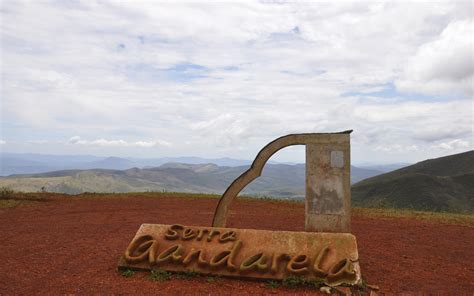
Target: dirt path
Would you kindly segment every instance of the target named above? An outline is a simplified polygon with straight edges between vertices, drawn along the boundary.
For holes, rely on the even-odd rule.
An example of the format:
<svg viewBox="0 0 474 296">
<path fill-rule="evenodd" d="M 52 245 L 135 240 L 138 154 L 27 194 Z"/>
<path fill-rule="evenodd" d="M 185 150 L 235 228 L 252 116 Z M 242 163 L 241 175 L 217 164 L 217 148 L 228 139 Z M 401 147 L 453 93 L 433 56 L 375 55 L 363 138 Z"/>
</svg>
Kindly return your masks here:
<svg viewBox="0 0 474 296">
<path fill-rule="evenodd" d="M 0 295 L 36 294 L 175 294 L 211 294 L 215 295 L 232 294 L 248 295 L 314 293 L 314 290 L 281 288 L 270 290 L 261 282 L 220 279 L 210 283 L 206 277 L 160 282 L 149 281 L 147 273 L 138 273 L 130 278 L 122 277 L 116 270 L 116 262 L 142 223 L 180 224 L 202 226 L 210 225 L 217 199 L 197 199 L 132 197 L 124 199 L 95 199 L 59 198 L 52 201 L 10 209 L 0 209 Z M 474 227 L 436 224 L 408 219 L 382 219 L 355 216 L 352 221 L 353 231 L 358 241 L 362 273 L 368 282 L 381 287 L 381 294 L 407 293 L 439 293 L 449 295 L 472 295 L 474 288 Z M 303 230 L 304 205 L 298 204 L 245 200 L 236 202 L 232 209 L 229 227 L 251 228 L 277 230 Z"/>
</svg>

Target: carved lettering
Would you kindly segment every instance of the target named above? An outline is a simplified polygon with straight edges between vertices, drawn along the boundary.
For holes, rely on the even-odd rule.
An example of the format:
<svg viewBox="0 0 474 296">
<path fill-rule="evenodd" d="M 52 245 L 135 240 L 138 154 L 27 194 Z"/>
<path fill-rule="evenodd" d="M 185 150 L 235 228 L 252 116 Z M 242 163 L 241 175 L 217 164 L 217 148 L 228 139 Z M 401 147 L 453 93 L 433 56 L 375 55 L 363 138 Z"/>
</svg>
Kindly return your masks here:
<svg viewBox="0 0 474 296">
<path fill-rule="evenodd" d="M 189 228 L 187 230 L 186 228 L 183 234 L 183 240 L 189 240 L 197 236 L 196 235 L 196 234 L 193 229 Z"/>
<path fill-rule="evenodd" d="M 207 234 L 207 242 L 211 242 L 214 236 L 219 236 L 218 240 L 221 244 L 230 241 L 235 241 L 237 237 L 237 233 L 234 231 L 228 231 L 222 234 L 221 234 L 219 230 L 213 229 L 209 231 L 208 229 L 198 229 L 186 228 L 179 224 L 175 224 L 170 226 L 165 234 L 165 238 L 168 240 L 175 240 L 180 238 L 183 240 L 190 240 L 195 238 L 197 241 L 201 241 Z"/>
<path fill-rule="evenodd" d="M 196 249 L 192 248 L 191 250 L 182 261 L 183 265 L 186 266 L 190 264 L 193 260 L 197 258 L 198 262 L 197 260 L 198 265 L 202 266 L 206 266 L 209 264 L 205 259 L 204 251 L 201 249 Z"/>
<path fill-rule="evenodd" d="M 287 270 L 291 273 L 302 275 L 308 273 L 308 267 L 309 259 L 307 255 L 298 255 L 291 258 L 287 265 Z"/>
<path fill-rule="evenodd" d="M 268 261 L 268 257 L 262 252 L 259 253 L 252 256 L 251 256 L 243 261 L 240 266 L 240 272 L 245 273 L 245 272 L 249 272 L 253 270 L 260 272 L 264 272 L 268 270 L 269 266 L 270 265 L 266 262 Z"/>
<path fill-rule="evenodd" d="M 236 239 L 236 232 L 234 231 L 230 231 L 226 232 L 219 237 L 219 242 L 224 243 L 228 241 L 235 241 Z"/>
<path fill-rule="evenodd" d="M 199 229 L 198 232 L 198 236 L 197 234 L 196 240 L 200 241 L 203 238 L 204 234 L 208 233 L 209 232 L 208 229 Z"/>
<path fill-rule="evenodd" d="M 319 252 L 314 262 L 313 266 L 313 270 L 314 274 L 318 277 L 323 278 L 327 276 L 327 272 L 323 269 L 324 260 L 325 260 L 329 252 L 329 248 L 327 247 L 325 247 Z"/>
<path fill-rule="evenodd" d="M 285 253 L 282 254 L 274 256 L 273 257 L 271 268 L 271 273 L 274 274 L 278 273 L 279 269 L 280 263 L 290 259 L 292 257 Z"/>
<path fill-rule="evenodd" d="M 285 252 L 284 245 L 280 243 L 275 246 L 269 244 L 267 249 L 259 251 L 251 251 L 258 246 L 247 245 L 243 243 L 242 239 L 237 239 L 238 232 L 231 230 L 196 228 L 176 224 L 164 228 L 162 234 L 162 241 L 156 239 L 151 235 L 142 235 L 133 240 L 127 248 L 124 255 L 124 259 L 127 265 L 143 268 L 147 265 L 151 266 L 159 264 L 160 268 L 175 270 L 195 270 L 207 273 L 244 275 L 267 278 L 280 278 L 295 275 L 311 278 L 318 278 L 324 280 L 327 284 L 336 285 L 343 283 L 355 283 L 360 277 L 360 273 L 351 260 L 337 254 L 338 249 L 329 244 L 315 249 L 304 247 L 300 250 L 307 250 L 307 253 L 298 252 L 298 247 L 291 246 L 292 252 Z M 233 242 L 227 247 L 223 244 Z"/>
<path fill-rule="evenodd" d="M 159 264 L 172 261 L 173 262 L 179 262 L 182 257 L 183 246 L 179 244 L 176 244 L 163 251 L 163 252 L 159 254 L 155 261 L 158 265 Z"/>
<path fill-rule="evenodd" d="M 183 226 L 179 224 L 173 224 L 175 225 L 171 225 L 169 229 L 167 231 L 165 235 L 165 238 L 169 240 L 174 240 L 179 238 L 179 233 L 176 231 L 184 229 L 184 226 Z"/>
<path fill-rule="evenodd" d="M 154 258 L 156 257 L 156 253 L 158 248 L 158 243 L 149 235 L 146 235 L 139 237 L 130 244 L 126 250 L 124 256 L 125 260 L 129 263 L 136 263 L 144 261 L 148 258 L 150 264 L 154 264 Z"/>
<path fill-rule="evenodd" d="M 327 280 L 329 284 L 330 283 L 334 285 L 344 282 L 349 281 L 353 281 L 355 280 L 357 276 L 352 263 L 349 259 L 343 259 L 340 261 L 331 268 L 327 276 Z"/>
<path fill-rule="evenodd" d="M 207 236 L 207 241 L 210 242 L 212 240 L 213 236 L 221 234 L 220 233 L 220 231 L 215 229 L 212 229 L 209 233 L 208 238 Z"/>
<path fill-rule="evenodd" d="M 217 254 L 212 258 L 211 259 L 209 263 L 210 266 L 215 268 L 217 267 L 226 266 L 228 270 L 233 271 L 235 271 L 237 268 L 234 262 L 235 258 L 240 250 L 242 243 L 239 239 L 234 245 L 231 250 L 229 250 L 223 251 Z"/>
</svg>

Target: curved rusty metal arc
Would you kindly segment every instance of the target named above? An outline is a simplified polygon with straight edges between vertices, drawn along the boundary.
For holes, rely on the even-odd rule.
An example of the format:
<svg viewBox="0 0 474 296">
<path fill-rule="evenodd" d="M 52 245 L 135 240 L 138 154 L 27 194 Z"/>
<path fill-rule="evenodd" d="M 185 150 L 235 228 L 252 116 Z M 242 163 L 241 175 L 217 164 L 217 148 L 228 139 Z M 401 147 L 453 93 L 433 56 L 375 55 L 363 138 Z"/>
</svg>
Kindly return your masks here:
<svg viewBox="0 0 474 296">
<path fill-rule="evenodd" d="M 296 145 L 304 145 L 317 142 L 315 140 L 316 136 L 335 134 L 345 134 L 353 132 L 351 130 L 334 133 L 315 133 L 291 134 L 278 138 L 268 144 L 262 149 L 258 153 L 250 168 L 239 176 L 238 178 L 234 180 L 221 197 L 218 203 L 214 216 L 212 226 L 215 227 L 225 227 L 230 203 L 234 200 L 237 195 L 249 184 L 255 179 L 261 175 L 263 168 L 270 157 L 278 151 L 286 147 Z"/>
</svg>

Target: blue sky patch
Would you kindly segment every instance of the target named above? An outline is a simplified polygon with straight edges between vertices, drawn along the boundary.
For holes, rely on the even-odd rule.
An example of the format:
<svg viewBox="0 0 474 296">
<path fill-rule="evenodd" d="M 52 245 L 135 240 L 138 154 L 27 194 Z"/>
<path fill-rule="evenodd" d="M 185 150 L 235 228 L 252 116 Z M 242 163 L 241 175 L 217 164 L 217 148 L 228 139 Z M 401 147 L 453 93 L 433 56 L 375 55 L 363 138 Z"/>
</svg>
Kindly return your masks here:
<svg viewBox="0 0 474 296">
<path fill-rule="evenodd" d="M 171 68 L 165 70 L 167 76 L 172 80 L 180 82 L 185 82 L 193 80 L 198 78 L 202 78 L 207 77 L 210 71 L 208 68 L 200 65 L 189 63 L 180 63 Z"/>
<path fill-rule="evenodd" d="M 148 64 L 138 64 L 127 66 L 125 69 L 128 77 L 133 80 L 137 80 L 145 82 L 174 81 L 172 82 L 188 82 L 199 78 L 203 78 L 207 77 L 211 71 L 209 68 L 200 65 L 189 63 L 180 63 L 168 68 L 158 68 Z"/>
<path fill-rule="evenodd" d="M 300 30 L 298 26 L 296 26 L 291 30 L 287 32 L 275 32 L 270 34 L 270 39 L 274 41 L 288 41 L 298 39 L 300 38 Z"/>
<path fill-rule="evenodd" d="M 342 96 L 372 97 L 385 98 L 400 98 L 405 100 L 424 101 L 437 101 L 446 100 L 450 98 L 447 96 L 443 96 L 425 95 L 417 93 L 410 93 L 402 92 L 398 91 L 393 81 L 388 83 L 379 85 L 365 85 L 368 87 L 382 87 L 382 89 L 378 91 L 372 92 L 363 92 L 351 91 L 343 93 Z"/>
<path fill-rule="evenodd" d="M 126 45 L 122 43 L 118 43 L 120 44 L 117 44 L 117 50 L 120 51 L 125 50 L 126 46 Z"/>
</svg>

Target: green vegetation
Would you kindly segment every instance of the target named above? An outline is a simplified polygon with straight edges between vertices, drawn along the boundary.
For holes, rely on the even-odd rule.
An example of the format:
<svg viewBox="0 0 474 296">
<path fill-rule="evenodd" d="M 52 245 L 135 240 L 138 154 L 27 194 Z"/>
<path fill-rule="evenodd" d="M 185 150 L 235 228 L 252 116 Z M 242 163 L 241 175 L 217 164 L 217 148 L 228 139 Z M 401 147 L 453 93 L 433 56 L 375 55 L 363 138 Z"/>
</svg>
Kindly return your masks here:
<svg viewBox="0 0 474 296">
<path fill-rule="evenodd" d="M 135 273 L 136 272 L 130 269 L 127 269 L 121 272 L 121 274 L 122 276 L 127 278 L 132 277 Z"/>
<path fill-rule="evenodd" d="M 414 211 L 416 210 L 402 209 L 378 208 L 361 208 L 357 207 L 352 209 L 353 216 L 369 217 L 380 218 L 401 218 L 414 219 L 438 223 L 459 225 L 474 226 L 474 213 L 466 214 L 462 214 L 446 212 Z"/>
<path fill-rule="evenodd" d="M 305 287 L 316 288 L 320 288 L 320 287 L 325 285 L 324 280 L 320 279 L 309 280 L 304 278 L 300 276 L 292 276 L 285 278 L 282 282 L 283 286 L 290 288 Z"/>
<path fill-rule="evenodd" d="M 134 195 L 157 197 L 165 195 L 189 198 L 217 198 L 237 176 L 244 171 L 247 167 L 221 167 L 210 164 L 195 165 L 172 163 L 156 168 L 117 170 L 70 170 L 36 174 L 0 177 L 0 185 L 4 188 L 0 193 L 7 196 L 11 194 L 11 190 L 27 192 L 38 192 L 43 191 L 72 194 L 88 192 L 108 193 L 102 196 L 96 196 L 92 198 L 104 198 Z M 474 150 L 464 153 L 428 160 L 384 174 L 364 180 L 352 186 L 352 205 L 360 207 L 409 209 L 407 210 L 461 213 L 474 213 Z M 304 199 L 304 165 L 281 165 L 269 164 L 265 169 L 264 174 L 246 187 L 242 194 L 256 196 L 262 199 L 282 198 L 290 196 L 294 199 Z M 352 172 L 354 176 L 357 171 L 354 167 Z M 113 193 L 126 193 L 118 196 Z M 196 194 L 191 192 L 203 192 Z"/>
<path fill-rule="evenodd" d="M 474 150 L 463 153 L 424 161 L 401 169 L 364 180 L 352 186 L 352 197 L 353 205 L 361 207 L 407 209 L 411 210 L 462 213 L 474 213 Z"/>
<path fill-rule="evenodd" d="M 363 277 L 361 277 L 361 281 L 359 285 L 360 288 L 366 290 L 368 288 L 368 284 L 366 279 Z"/>
<path fill-rule="evenodd" d="M 5 199 L 7 200 L 0 199 L 0 208 L 11 208 L 16 207 L 24 202 L 22 202 L 22 201 L 10 199 Z"/>
<path fill-rule="evenodd" d="M 181 272 L 175 273 L 175 277 L 178 279 L 189 279 L 197 277 L 200 275 L 198 272 L 194 271 L 185 271 Z"/>
<path fill-rule="evenodd" d="M 12 199 L 14 195 L 15 192 L 9 188 L 4 186 L 0 188 L 0 199 L 3 200 Z"/>
<path fill-rule="evenodd" d="M 151 191 L 156 192 L 183 192 L 222 193 L 232 181 L 248 168 L 246 167 L 220 167 L 209 164 L 196 165 L 178 164 L 169 164 L 156 168 L 148 168 L 142 169 L 134 168 L 126 170 L 106 170 L 102 169 L 80 170 L 69 170 L 35 174 L 16 175 L 8 177 L 0 177 L 0 186 L 8 186 L 14 190 L 28 192 L 37 192 L 42 191 L 72 194 L 77 194 L 85 192 L 117 192 L 122 193 Z M 247 188 L 246 195 L 255 193 L 274 196 L 304 196 L 304 179 L 305 171 L 303 166 L 275 165 L 271 164 L 266 170 L 266 174 Z"/>
<path fill-rule="evenodd" d="M 17 191 L 30 192 L 39 192 L 45 190 L 49 192 L 53 192 L 71 194 L 78 194 L 84 192 L 122 192 L 139 191 L 156 190 L 161 191 L 162 188 L 158 186 L 148 186 L 150 182 L 149 183 L 124 176 L 92 170 L 90 171 L 65 171 L 34 175 L 25 175 L 10 177 L 0 178 L 0 185 L 7 186 Z"/>
<path fill-rule="evenodd" d="M 272 289 L 280 287 L 280 283 L 277 281 L 273 280 L 269 280 L 269 282 L 268 280 L 265 286 L 270 289 Z"/>
<path fill-rule="evenodd" d="M 44 200 L 44 199 L 40 197 L 35 193 L 26 193 L 16 192 L 7 187 L 3 187 L 1 188 L 0 189 L 0 208 L 11 208 L 16 207 L 23 204 Z"/>
<path fill-rule="evenodd" d="M 67 170 L 33 174 L 14 175 L 7 177 L 0 177 L 0 186 L 8 186 L 14 190 L 26 192 L 38 192 L 42 191 L 72 194 L 79 194 L 85 192 L 117 192 L 122 193 L 151 191 L 156 192 L 198 192 L 214 194 L 224 192 L 234 179 L 246 170 L 249 166 L 229 167 L 222 167 L 212 164 L 197 164 L 169 163 L 155 168 L 133 168 L 125 170 L 92 169 L 86 170 Z M 305 170 L 305 165 L 266 164 L 263 175 L 245 188 L 244 194 L 261 196 L 301 198 L 304 196 Z M 357 181 L 376 174 L 380 172 L 357 168 L 353 168 L 352 173 L 353 180 Z"/>
<path fill-rule="evenodd" d="M 214 276 L 208 276 L 207 278 L 207 282 L 209 283 L 213 283 L 217 281 L 218 278 Z"/>
<path fill-rule="evenodd" d="M 158 269 L 152 269 L 150 273 L 150 279 L 153 281 L 166 281 L 171 279 L 172 275 L 171 273 L 164 270 Z"/>
</svg>

